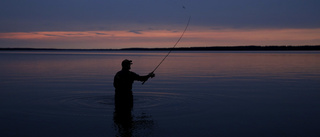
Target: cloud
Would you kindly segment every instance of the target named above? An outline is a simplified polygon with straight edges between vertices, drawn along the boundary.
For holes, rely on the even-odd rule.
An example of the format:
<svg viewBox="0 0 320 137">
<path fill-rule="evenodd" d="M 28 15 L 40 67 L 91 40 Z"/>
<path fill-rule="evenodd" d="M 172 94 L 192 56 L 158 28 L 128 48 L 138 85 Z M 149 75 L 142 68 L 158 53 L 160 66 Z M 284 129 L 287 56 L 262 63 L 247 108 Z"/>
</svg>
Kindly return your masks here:
<svg viewBox="0 0 320 137">
<path fill-rule="evenodd" d="M 49 34 L 43 34 L 44 36 L 55 37 L 66 37 L 62 35 Z"/>
<path fill-rule="evenodd" d="M 177 40 L 180 37 L 181 33 L 174 32 L 167 30 L 148 30 L 138 35 L 128 31 L 72 31 L 60 32 L 62 31 L 54 32 L 18 32 L 0 33 L 0 43 L 1 47 L 9 47 L 6 45 L 13 45 L 17 46 L 18 42 L 20 46 L 31 45 L 34 47 L 54 45 L 54 43 L 59 43 L 50 48 L 54 48 L 57 46 L 64 45 L 64 48 L 76 48 L 82 45 L 81 48 L 92 48 L 116 48 L 139 47 L 171 47 Z M 202 28 L 197 28 L 188 30 L 178 45 L 179 47 L 198 46 L 230 46 L 253 45 L 318 45 L 320 42 L 320 29 L 228 29 L 214 30 Z M 110 34 L 108 35 L 100 35 L 102 34 Z"/>
<path fill-rule="evenodd" d="M 141 33 L 142 30 L 131 30 L 127 32 L 131 32 L 137 34 L 142 34 L 142 31 Z"/>
<path fill-rule="evenodd" d="M 108 35 L 110 34 L 104 33 L 99 33 L 101 32 L 97 33 L 99 32 L 95 33 L 95 34 L 100 35 Z"/>
</svg>

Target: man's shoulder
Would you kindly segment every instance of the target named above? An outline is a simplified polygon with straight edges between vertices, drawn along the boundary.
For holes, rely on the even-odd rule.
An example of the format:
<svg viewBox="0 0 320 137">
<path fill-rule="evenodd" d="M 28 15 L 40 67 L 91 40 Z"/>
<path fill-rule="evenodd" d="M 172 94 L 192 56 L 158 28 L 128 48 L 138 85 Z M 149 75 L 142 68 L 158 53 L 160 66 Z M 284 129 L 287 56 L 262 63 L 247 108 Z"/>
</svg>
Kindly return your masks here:
<svg viewBox="0 0 320 137">
<path fill-rule="evenodd" d="M 129 71 L 130 75 L 134 77 L 138 77 L 140 76 L 136 73 L 131 71 Z"/>
<path fill-rule="evenodd" d="M 121 70 L 116 73 L 117 74 L 118 74 L 122 72 Z"/>
</svg>

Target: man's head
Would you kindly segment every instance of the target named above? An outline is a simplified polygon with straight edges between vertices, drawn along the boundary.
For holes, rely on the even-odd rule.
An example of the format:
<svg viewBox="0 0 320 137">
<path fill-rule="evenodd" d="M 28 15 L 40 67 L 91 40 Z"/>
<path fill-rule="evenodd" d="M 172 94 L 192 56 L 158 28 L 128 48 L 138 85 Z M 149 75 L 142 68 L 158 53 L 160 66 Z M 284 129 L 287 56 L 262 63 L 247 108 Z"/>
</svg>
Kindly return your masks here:
<svg viewBox="0 0 320 137">
<path fill-rule="evenodd" d="M 128 70 L 132 69 L 131 68 L 132 61 L 127 59 L 125 59 L 124 61 L 123 59 L 121 66 L 122 64 L 122 69 Z"/>
</svg>

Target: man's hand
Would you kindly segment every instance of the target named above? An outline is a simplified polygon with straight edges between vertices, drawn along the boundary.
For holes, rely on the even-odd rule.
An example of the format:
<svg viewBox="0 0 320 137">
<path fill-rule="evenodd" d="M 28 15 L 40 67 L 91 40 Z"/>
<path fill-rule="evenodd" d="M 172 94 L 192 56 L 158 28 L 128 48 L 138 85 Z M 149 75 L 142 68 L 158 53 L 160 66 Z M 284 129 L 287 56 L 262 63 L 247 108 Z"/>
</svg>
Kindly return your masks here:
<svg viewBox="0 0 320 137">
<path fill-rule="evenodd" d="M 152 77 L 151 78 L 155 77 L 155 74 L 152 72 L 148 74 L 148 77 Z"/>
</svg>

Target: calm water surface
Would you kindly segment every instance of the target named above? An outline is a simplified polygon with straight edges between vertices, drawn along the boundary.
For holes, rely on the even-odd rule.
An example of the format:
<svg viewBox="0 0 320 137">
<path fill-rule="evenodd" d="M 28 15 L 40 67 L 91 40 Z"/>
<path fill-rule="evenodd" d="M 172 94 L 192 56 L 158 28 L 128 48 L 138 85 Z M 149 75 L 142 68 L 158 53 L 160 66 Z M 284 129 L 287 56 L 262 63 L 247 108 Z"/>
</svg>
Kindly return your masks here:
<svg viewBox="0 0 320 137">
<path fill-rule="evenodd" d="M 76 52 L 46 51 L 26 52 L 0 51 L 0 136 L 7 137 L 57 137 L 68 137 L 72 136 L 81 137 L 136 136 L 191 136 L 274 136 L 320 136 L 320 52 L 313 51 L 305 52 L 173 52 L 156 71 L 156 77 L 148 81 L 143 85 L 139 82 L 134 82 L 134 106 L 129 118 L 119 122 L 114 116 L 114 89 L 112 85 L 114 74 L 121 69 L 121 62 L 124 58 L 133 60 L 132 71 L 142 75 L 147 74 L 155 68 L 167 52 Z"/>
</svg>

